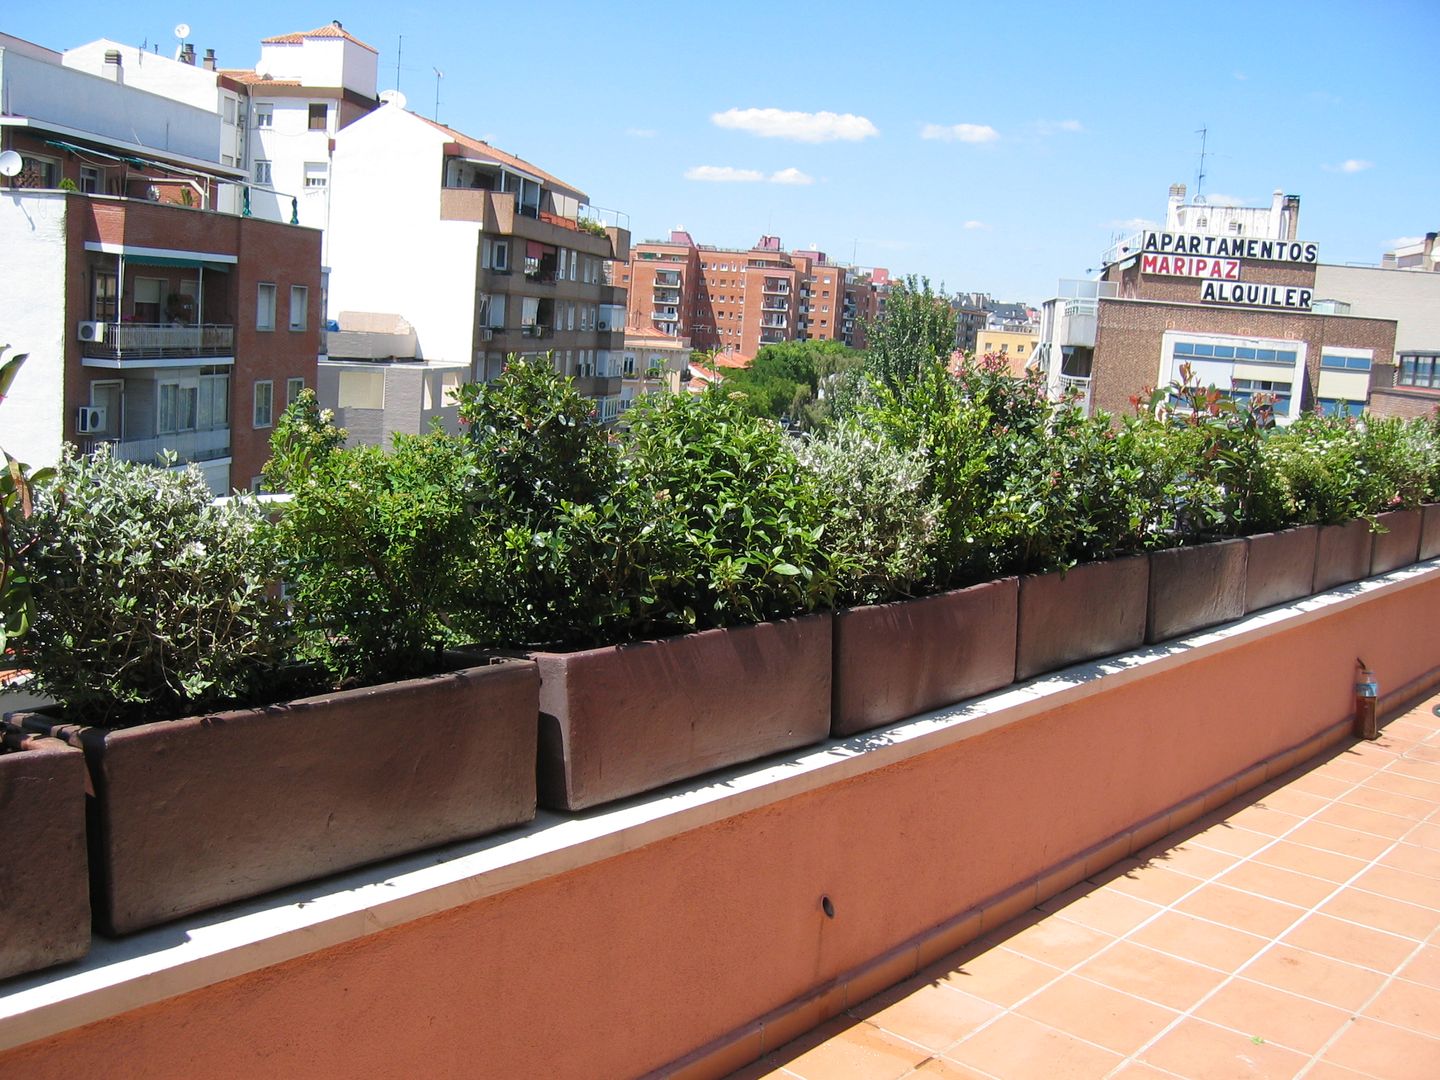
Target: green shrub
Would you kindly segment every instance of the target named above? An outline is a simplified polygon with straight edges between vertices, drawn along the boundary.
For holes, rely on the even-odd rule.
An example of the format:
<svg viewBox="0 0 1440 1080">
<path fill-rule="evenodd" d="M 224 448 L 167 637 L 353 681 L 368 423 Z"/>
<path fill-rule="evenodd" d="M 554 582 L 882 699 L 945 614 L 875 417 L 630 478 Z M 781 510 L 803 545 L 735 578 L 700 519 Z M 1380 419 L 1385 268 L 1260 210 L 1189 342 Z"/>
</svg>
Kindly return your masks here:
<svg viewBox="0 0 1440 1080">
<path fill-rule="evenodd" d="M 852 568 L 838 587 L 843 603 L 874 603 L 911 595 L 928 570 L 939 520 L 939 508 L 926 494 L 926 463 L 917 451 L 904 451 L 852 424 L 798 444 L 799 458 L 816 477 L 821 489 L 832 496 L 825 537 L 832 550 L 840 554 Z"/>
<path fill-rule="evenodd" d="M 198 470 L 166 470 L 114 460 L 103 449 L 92 458 L 65 453 L 52 480 L 40 486 L 33 516 L 13 524 L 26 551 L 20 565 L 33 590 L 34 618 L 27 633 L 13 641 L 19 663 L 34 670 L 38 690 L 65 703 L 68 719 L 108 725 L 182 716 L 235 704 L 260 702 L 277 689 L 276 673 L 290 657 L 291 639 L 283 609 L 274 594 L 272 531 L 257 504 L 242 497 L 216 507 Z"/>
<path fill-rule="evenodd" d="M 812 475 L 801 466 L 790 441 L 773 422 L 753 417 L 720 389 L 701 395 L 671 395 L 649 398 L 632 409 L 624 462 L 655 523 L 662 562 L 647 566 L 646 598 L 655 602 L 660 620 L 697 628 L 745 623 L 798 614 L 831 605 L 851 568 L 825 535 L 829 498 Z"/>
<path fill-rule="evenodd" d="M 33 470 L 4 451 L 0 451 L 0 654 L 6 650 L 11 639 L 24 633 L 34 616 L 34 600 L 27 571 L 22 564 L 33 542 L 30 538 L 21 540 L 16 531 L 18 526 L 33 514 L 34 486 L 48 481 L 53 475 L 52 469 Z M 17 354 L 0 366 L 0 403 L 2 403 L 28 355 Z M 0 344 L 0 359 L 10 347 Z"/>
<path fill-rule="evenodd" d="M 309 655 L 323 663 L 338 685 L 368 684 L 427 673 L 440 667 L 442 647 L 455 641 L 448 615 L 460 602 L 477 571 L 477 538 L 472 503 L 478 469 L 471 448 L 459 437 L 436 433 L 421 436 L 397 435 L 389 452 L 372 445 L 329 451 L 315 457 L 307 471 L 286 474 L 294 492 L 280 519 L 279 536 L 283 573 Z"/>
</svg>

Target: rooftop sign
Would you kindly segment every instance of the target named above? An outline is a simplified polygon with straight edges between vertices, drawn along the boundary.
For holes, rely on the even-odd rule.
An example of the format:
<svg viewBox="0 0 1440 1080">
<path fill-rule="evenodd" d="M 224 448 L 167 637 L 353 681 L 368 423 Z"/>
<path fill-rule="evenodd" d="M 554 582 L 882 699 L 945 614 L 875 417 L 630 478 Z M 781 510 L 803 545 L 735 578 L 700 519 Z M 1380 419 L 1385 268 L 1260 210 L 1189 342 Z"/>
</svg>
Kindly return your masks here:
<svg viewBox="0 0 1440 1080">
<path fill-rule="evenodd" d="M 1314 264 L 1318 262 L 1318 247 L 1317 243 L 1223 235 L 1208 235 L 1153 231 L 1142 233 L 1141 254 L 1200 256 L 1215 258 Z"/>
</svg>

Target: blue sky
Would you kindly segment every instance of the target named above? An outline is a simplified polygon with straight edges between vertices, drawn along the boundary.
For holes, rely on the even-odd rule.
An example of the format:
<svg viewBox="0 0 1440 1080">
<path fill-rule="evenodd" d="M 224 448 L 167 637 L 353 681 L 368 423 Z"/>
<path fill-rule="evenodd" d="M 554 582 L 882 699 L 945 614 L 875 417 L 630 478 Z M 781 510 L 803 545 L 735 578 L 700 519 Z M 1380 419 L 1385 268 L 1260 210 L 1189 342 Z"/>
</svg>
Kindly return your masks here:
<svg viewBox="0 0 1440 1080">
<path fill-rule="evenodd" d="M 1084 276 L 1113 236 L 1137 219 L 1161 219 L 1170 183 L 1195 184 L 1202 126 L 1209 129 L 1206 194 L 1264 206 L 1276 187 L 1301 196 L 1301 236 L 1318 242 L 1324 262 L 1375 261 L 1393 240 L 1440 228 L 1440 111 L 1434 90 L 1440 8 L 1436 1 L 1167 4 L 1094 1 L 1084 4 L 865 3 L 685 2 L 478 4 L 465 8 L 387 3 L 103 4 L 82 2 L 12 6 L 0 29 L 60 49 L 102 36 L 174 50 L 173 25 L 188 21 L 196 49 L 216 48 L 222 67 L 253 67 L 260 37 L 322 25 L 335 18 L 380 51 L 381 89 L 395 85 L 396 42 L 404 35 L 399 81 L 413 109 L 431 116 L 440 68 L 440 120 L 528 159 L 587 191 L 596 205 L 624 211 L 636 238 L 657 237 L 682 224 L 702 243 L 746 247 L 768 232 L 792 247 L 817 246 L 837 259 L 928 276 L 951 290 L 984 290 L 1006 299 L 1041 300 L 1059 277 Z"/>
</svg>

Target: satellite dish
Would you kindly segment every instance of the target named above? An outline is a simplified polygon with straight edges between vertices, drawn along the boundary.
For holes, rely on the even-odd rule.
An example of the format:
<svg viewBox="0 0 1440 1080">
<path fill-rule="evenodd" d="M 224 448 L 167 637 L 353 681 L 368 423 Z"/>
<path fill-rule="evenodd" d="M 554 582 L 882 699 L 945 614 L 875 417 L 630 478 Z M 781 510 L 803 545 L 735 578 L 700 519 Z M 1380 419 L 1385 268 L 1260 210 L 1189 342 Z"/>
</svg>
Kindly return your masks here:
<svg viewBox="0 0 1440 1080">
<path fill-rule="evenodd" d="M 183 40 L 189 37 L 191 32 L 191 27 L 187 24 L 182 22 L 174 27 L 174 36 L 178 39 Z"/>
<path fill-rule="evenodd" d="M 20 154 L 12 150 L 0 152 L 0 176 L 11 177 L 18 175 L 22 167 L 22 159 Z"/>
<path fill-rule="evenodd" d="M 382 103 L 393 105 L 398 108 L 404 109 L 407 103 L 407 99 L 405 95 L 397 89 L 387 89 L 379 94 L 379 99 Z"/>
</svg>

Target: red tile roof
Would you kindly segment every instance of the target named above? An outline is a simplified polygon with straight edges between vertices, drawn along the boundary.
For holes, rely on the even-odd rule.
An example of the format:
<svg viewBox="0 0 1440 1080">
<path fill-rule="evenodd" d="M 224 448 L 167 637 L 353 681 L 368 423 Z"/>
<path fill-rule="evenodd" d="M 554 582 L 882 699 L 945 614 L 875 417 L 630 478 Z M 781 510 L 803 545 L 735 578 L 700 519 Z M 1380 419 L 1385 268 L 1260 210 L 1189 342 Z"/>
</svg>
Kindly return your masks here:
<svg viewBox="0 0 1440 1080">
<path fill-rule="evenodd" d="M 301 85 L 300 80 L 296 79 L 276 79 L 263 76 L 254 71 L 246 69 L 221 69 L 217 74 L 243 84 L 252 85 L 295 86 Z"/>
<path fill-rule="evenodd" d="M 261 44 L 301 44 L 306 38 L 338 38 L 346 40 L 378 54 L 378 50 L 350 34 L 337 21 L 312 30 L 278 35 L 262 39 Z"/>
<path fill-rule="evenodd" d="M 417 118 L 447 134 L 457 143 L 491 160 L 520 169 L 551 184 L 581 196 L 581 202 L 588 202 L 588 196 L 578 188 L 543 171 L 533 164 L 490 145 L 481 140 L 475 139 L 447 126 L 426 118 L 417 113 L 411 113 Z"/>
</svg>

